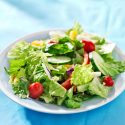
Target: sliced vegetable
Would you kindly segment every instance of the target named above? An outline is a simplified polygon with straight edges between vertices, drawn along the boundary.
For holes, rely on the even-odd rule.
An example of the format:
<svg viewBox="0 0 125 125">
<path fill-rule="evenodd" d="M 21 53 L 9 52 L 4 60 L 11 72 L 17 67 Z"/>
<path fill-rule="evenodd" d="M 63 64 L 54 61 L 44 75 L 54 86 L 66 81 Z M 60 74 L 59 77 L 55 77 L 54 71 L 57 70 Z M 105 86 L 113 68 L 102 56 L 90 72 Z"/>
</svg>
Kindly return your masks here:
<svg viewBox="0 0 125 125">
<path fill-rule="evenodd" d="M 74 70 L 74 67 L 73 66 L 66 71 L 67 75 L 71 75 Z"/>
<path fill-rule="evenodd" d="M 106 61 L 96 52 L 91 53 L 93 54 L 93 59 L 95 64 L 98 68 L 104 75 L 115 76 L 120 73 L 125 71 L 125 61 L 119 61 L 111 60 L 107 61 L 109 60 Z"/>
<path fill-rule="evenodd" d="M 52 64 L 63 64 L 70 63 L 71 62 L 71 58 L 64 56 L 51 56 L 53 57 L 48 57 L 48 62 Z"/>
<path fill-rule="evenodd" d="M 71 78 L 68 78 L 66 81 L 61 84 L 64 88 L 68 90 L 69 89 L 72 87 L 71 82 Z"/>
</svg>

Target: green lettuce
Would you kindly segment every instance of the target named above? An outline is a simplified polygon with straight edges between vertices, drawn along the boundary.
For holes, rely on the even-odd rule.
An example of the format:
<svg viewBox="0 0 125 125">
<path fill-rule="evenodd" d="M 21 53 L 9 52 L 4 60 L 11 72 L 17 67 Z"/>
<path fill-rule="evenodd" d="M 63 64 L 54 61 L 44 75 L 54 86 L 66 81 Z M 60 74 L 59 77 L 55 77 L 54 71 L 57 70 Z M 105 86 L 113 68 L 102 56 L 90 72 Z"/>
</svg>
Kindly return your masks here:
<svg viewBox="0 0 125 125">
<path fill-rule="evenodd" d="M 66 44 L 54 44 L 50 46 L 46 49 L 47 52 L 55 55 L 60 55 L 72 52 L 73 50 L 73 48 L 72 48 L 65 43 Z"/>
<path fill-rule="evenodd" d="M 17 43 L 16 43 L 8 53 L 7 57 L 8 55 L 8 58 L 18 59 L 19 58 L 24 58 L 28 57 L 26 56 L 28 52 L 28 51 L 30 48 L 30 44 L 24 41 L 22 41 Z"/>
<path fill-rule="evenodd" d="M 113 59 L 105 61 L 103 58 L 105 57 L 103 57 L 96 52 L 91 53 L 93 54 L 93 59 L 95 64 L 100 71 L 105 75 L 109 75 L 113 77 L 125 71 L 125 61 L 117 61 Z"/>
<path fill-rule="evenodd" d="M 85 84 L 89 82 L 93 79 L 92 70 L 92 69 L 91 65 L 85 65 L 87 66 L 83 65 L 77 65 L 79 64 L 75 65 L 74 72 L 73 70 L 71 81 L 72 84 L 77 86 L 80 85 Z"/>
<path fill-rule="evenodd" d="M 67 99 L 67 101 L 66 99 L 64 103 L 67 108 L 71 108 L 75 109 L 76 108 L 80 108 L 80 104 L 81 105 L 79 102 L 75 101 L 72 99 Z"/>
<path fill-rule="evenodd" d="M 64 97 L 66 93 L 66 89 L 63 87 L 58 83 L 51 80 L 48 84 L 49 84 L 49 94 L 53 96 Z"/>
<path fill-rule="evenodd" d="M 95 77 L 94 77 L 93 81 L 89 84 L 88 91 L 93 95 L 97 95 L 103 98 L 106 98 L 108 95 L 110 88 L 106 86 L 105 86 L 100 82 L 99 78 Z"/>
</svg>

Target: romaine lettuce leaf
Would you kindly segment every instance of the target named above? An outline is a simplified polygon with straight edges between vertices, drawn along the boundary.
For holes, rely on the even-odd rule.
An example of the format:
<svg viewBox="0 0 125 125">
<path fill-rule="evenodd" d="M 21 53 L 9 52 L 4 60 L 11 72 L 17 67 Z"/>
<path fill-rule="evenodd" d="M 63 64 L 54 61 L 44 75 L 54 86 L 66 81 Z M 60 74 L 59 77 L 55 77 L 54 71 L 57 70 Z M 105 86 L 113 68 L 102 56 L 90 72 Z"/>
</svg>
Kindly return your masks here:
<svg viewBox="0 0 125 125">
<path fill-rule="evenodd" d="M 26 62 L 24 61 L 26 60 L 20 59 L 14 59 L 16 60 L 12 59 L 10 60 L 9 61 L 9 66 L 10 64 L 9 71 L 8 69 L 9 74 L 17 74 L 18 70 L 20 70 L 22 66 L 23 67 L 24 66 Z"/>
<path fill-rule="evenodd" d="M 77 91 L 80 92 L 86 92 L 84 91 L 88 90 L 89 83 L 87 84 L 85 84 L 77 86 Z"/>
<path fill-rule="evenodd" d="M 63 87 L 58 83 L 51 80 L 48 84 L 49 84 L 49 94 L 53 96 L 64 97 L 66 93 L 66 89 Z"/>
<path fill-rule="evenodd" d="M 81 85 L 85 84 L 89 82 L 93 79 L 92 70 L 92 66 L 90 65 L 77 65 L 79 64 L 75 65 L 74 71 L 73 71 L 71 79 L 71 83 L 77 86 L 80 85 Z"/>
<path fill-rule="evenodd" d="M 110 88 L 110 87 L 105 86 L 100 82 L 99 78 L 95 77 L 94 77 L 93 81 L 89 84 L 88 91 L 93 95 L 97 95 L 103 98 L 106 98 L 108 95 Z"/>
</svg>

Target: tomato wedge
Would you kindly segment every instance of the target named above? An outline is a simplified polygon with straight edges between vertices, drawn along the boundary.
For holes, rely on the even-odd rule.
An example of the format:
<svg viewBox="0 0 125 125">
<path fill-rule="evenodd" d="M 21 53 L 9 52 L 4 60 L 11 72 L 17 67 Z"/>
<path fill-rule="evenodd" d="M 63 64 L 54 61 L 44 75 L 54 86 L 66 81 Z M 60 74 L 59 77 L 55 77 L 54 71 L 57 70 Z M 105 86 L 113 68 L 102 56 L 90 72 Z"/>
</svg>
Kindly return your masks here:
<svg viewBox="0 0 125 125">
<path fill-rule="evenodd" d="M 72 87 L 71 82 L 71 78 L 68 78 L 66 81 L 61 84 L 64 88 L 68 90 L 69 89 Z"/>
<path fill-rule="evenodd" d="M 84 53 L 84 60 L 83 65 L 86 65 L 90 63 L 89 55 L 85 50 Z"/>
</svg>

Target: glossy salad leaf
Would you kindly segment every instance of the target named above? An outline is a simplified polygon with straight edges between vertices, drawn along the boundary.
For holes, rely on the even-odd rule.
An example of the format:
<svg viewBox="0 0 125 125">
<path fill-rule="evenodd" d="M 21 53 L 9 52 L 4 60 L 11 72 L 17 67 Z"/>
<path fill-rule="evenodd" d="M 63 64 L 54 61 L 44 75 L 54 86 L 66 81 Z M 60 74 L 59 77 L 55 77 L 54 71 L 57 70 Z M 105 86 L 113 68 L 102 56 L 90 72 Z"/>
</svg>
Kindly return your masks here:
<svg viewBox="0 0 125 125">
<path fill-rule="evenodd" d="M 55 44 L 51 45 L 50 47 L 48 47 L 46 51 L 49 53 L 56 55 L 60 55 L 68 53 L 73 51 L 72 47 L 71 49 L 67 44 Z"/>
<path fill-rule="evenodd" d="M 10 67 L 8 71 L 10 75 L 11 74 L 16 74 L 25 64 L 26 63 L 25 60 L 21 59 L 14 59 L 16 60 L 12 59 L 10 60 L 9 61 Z"/>
<path fill-rule="evenodd" d="M 72 74 L 71 83 L 77 86 L 80 85 L 85 84 L 89 82 L 93 79 L 92 72 L 92 66 L 90 65 L 85 65 L 87 66 L 83 65 L 77 65 L 79 64 L 75 65 L 75 66 L 74 70 Z"/>
</svg>

